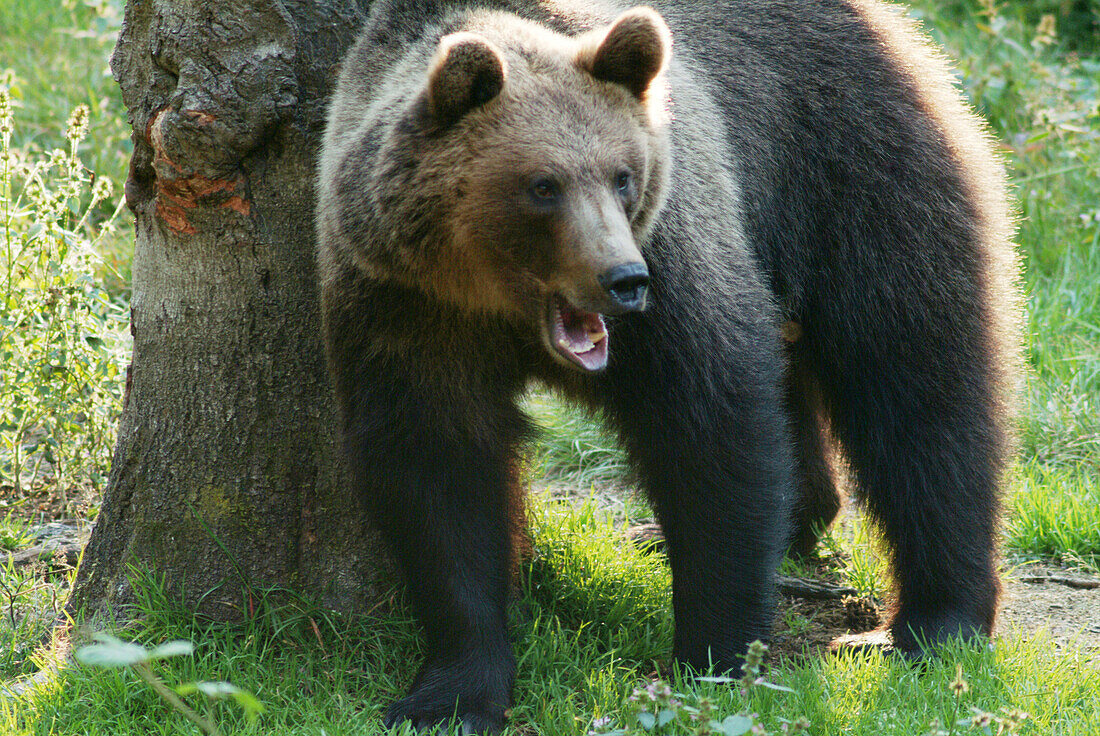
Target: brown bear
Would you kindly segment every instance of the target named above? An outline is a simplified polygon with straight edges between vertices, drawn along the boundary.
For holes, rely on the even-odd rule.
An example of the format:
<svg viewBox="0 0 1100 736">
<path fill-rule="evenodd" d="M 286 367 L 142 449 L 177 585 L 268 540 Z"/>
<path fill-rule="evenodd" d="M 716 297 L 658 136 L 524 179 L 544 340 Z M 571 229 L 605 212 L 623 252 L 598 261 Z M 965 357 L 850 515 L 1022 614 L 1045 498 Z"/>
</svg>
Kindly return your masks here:
<svg viewBox="0 0 1100 736">
<path fill-rule="evenodd" d="M 673 576 L 674 655 L 697 670 L 733 668 L 749 642 L 770 633 L 776 567 L 788 545 L 807 553 L 840 505 L 829 458 L 837 448 L 850 471 L 852 485 L 890 546 L 897 592 L 889 630 L 898 649 L 916 654 L 952 635 L 989 635 L 999 597 L 995 563 L 998 495 L 1009 446 L 1009 409 L 1017 352 L 1016 266 L 1002 170 L 980 125 L 954 91 L 946 64 L 899 13 L 876 0 L 717 0 L 628 9 L 610 0 L 376 0 L 360 39 L 343 62 L 321 154 L 317 213 L 325 338 L 357 486 L 404 571 L 412 606 L 426 633 L 427 658 L 408 695 L 389 709 L 385 722 L 425 728 L 455 718 L 465 734 L 502 729 L 515 675 L 504 615 L 520 496 L 513 468 L 530 428 L 516 401 L 536 379 L 601 412 L 618 432 L 664 529 Z"/>
</svg>

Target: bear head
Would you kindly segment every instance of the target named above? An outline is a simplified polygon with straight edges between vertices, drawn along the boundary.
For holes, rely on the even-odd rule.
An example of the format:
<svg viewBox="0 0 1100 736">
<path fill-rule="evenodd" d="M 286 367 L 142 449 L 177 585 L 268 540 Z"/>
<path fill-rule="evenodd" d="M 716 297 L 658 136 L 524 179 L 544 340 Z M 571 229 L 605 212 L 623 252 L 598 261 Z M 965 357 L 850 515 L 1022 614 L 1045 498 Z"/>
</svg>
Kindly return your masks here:
<svg viewBox="0 0 1100 736">
<path fill-rule="evenodd" d="M 649 275 L 643 253 L 649 227 L 664 201 L 668 167 L 666 70 L 671 40 L 663 19 L 650 8 L 634 8 L 609 25 L 578 37 L 567 37 L 538 24 L 502 12 L 474 11 L 462 17 L 458 30 L 442 35 L 420 73 L 417 89 L 393 105 L 372 166 L 366 206 L 380 220 L 369 243 L 360 239 L 355 259 L 369 276 L 395 279 L 464 310 L 501 316 L 534 331 L 555 361 L 582 371 L 600 371 L 607 363 L 609 339 L 603 317 L 645 308 Z M 417 62 L 406 59 L 402 71 Z"/>
</svg>

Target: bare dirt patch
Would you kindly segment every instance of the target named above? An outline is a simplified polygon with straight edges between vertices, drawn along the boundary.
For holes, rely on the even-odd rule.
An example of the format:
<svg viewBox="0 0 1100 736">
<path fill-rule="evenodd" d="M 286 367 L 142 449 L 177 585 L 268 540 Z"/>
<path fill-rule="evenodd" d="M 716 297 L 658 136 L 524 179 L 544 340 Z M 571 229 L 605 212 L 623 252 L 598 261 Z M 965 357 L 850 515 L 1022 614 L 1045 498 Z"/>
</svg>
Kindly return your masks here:
<svg viewBox="0 0 1100 736">
<path fill-rule="evenodd" d="M 1058 647 L 1074 646 L 1094 652 L 1100 652 L 1100 576 L 1066 569 L 1053 565 L 1036 563 L 1016 567 L 1006 571 L 1003 579 L 1004 587 L 999 629 L 1002 633 L 1032 636 L 1039 632 L 1047 632 Z"/>
<path fill-rule="evenodd" d="M 1005 570 L 1002 579 L 1004 585 L 997 636 L 1048 636 L 1056 647 L 1100 653 L 1100 576 L 1067 569 L 1055 565 L 1034 563 Z M 789 656 L 816 656 L 834 647 L 838 642 L 865 643 L 884 643 L 883 637 L 860 637 L 884 624 L 885 607 L 866 597 L 850 597 L 828 600 L 813 600 L 783 595 L 772 649 L 779 654 Z"/>
<path fill-rule="evenodd" d="M 1002 575 L 1003 591 L 997 634 L 1030 637 L 1045 634 L 1058 648 L 1073 647 L 1092 652 L 1100 652 L 1100 576 L 1051 564 L 1027 563 L 1005 568 Z M 882 601 L 859 595 L 837 582 L 837 560 L 825 557 L 818 561 L 812 578 L 780 578 L 781 604 L 775 625 L 772 652 L 787 656 L 814 656 L 839 645 L 875 645 L 888 643 L 886 637 L 875 630 L 884 625 L 887 608 Z M 654 551 L 660 550 L 663 542 L 658 525 L 646 523 L 624 529 L 623 534 L 632 541 Z"/>
</svg>

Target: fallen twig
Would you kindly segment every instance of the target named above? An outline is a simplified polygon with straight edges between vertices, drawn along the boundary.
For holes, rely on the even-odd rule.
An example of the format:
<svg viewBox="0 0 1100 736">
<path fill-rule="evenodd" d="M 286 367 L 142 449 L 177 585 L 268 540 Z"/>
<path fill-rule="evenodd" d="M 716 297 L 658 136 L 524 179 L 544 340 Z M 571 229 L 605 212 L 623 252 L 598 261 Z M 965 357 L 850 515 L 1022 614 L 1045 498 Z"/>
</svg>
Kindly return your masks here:
<svg viewBox="0 0 1100 736">
<path fill-rule="evenodd" d="M 59 553 L 64 556 L 65 563 L 69 566 L 75 566 L 79 558 L 83 545 L 77 542 L 65 542 L 61 543 L 47 542 L 20 551 L 8 553 L 9 560 L 12 565 L 19 566 L 32 564 L 40 560 L 53 560 Z"/>
<path fill-rule="evenodd" d="M 1100 580 L 1075 577 L 1064 575 L 1052 574 L 1054 575 L 1035 575 L 1023 576 L 1018 579 L 1023 583 L 1038 584 L 1053 583 L 1077 589 L 1100 589 Z"/>
</svg>

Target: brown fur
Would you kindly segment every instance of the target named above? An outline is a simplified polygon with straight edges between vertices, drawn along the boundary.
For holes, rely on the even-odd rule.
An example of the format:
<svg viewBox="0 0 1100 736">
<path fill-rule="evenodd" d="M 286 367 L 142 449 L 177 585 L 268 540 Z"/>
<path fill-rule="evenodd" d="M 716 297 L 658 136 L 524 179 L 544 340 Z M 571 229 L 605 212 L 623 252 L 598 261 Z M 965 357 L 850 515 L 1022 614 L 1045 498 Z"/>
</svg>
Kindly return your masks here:
<svg viewBox="0 0 1100 736">
<path fill-rule="evenodd" d="M 597 291 L 592 275 L 622 256 L 619 251 L 586 254 L 579 244 L 604 242 L 629 251 L 642 241 L 664 194 L 666 144 L 660 84 L 654 82 L 667 52 L 667 30 L 652 30 L 652 12 L 626 14 L 616 33 L 574 40 L 561 37 L 540 26 L 497 13 L 475 13 L 463 32 L 443 39 L 428 72 L 429 105 L 447 124 L 465 103 L 466 87 L 481 74 L 502 82 L 508 69 L 509 82 L 501 93 L 482 106 L 472 105 L 444 141 L 431 141 L 432 155 L 412 171 L 380 172 L 375 180 L 354 184 L 368 198 L 387 201 L 387 223 L 378 237 L 333 242 L 355 243 L 355 248 L 338 254 L 322 251 L 322 278 L 339 263 L 352 264 L 368 275 L 424 290 L 465 310 L 531 322 L 550 291 Z M 563 223 L 554 240 L 572 247 L 528 260 L 516 256 L 526 250 L 526 224 L 515 219 L 515 210 L 497 205 L 501 193 L 491 188 L 511 172 L 530 173 L 554 158 L 563 170 L 579 172 L 591 168 L 591 160 L 631 160 L 640 174 L 641 201 L 629 232 L 611 240 L 601 237 L 599 217 L 577 217 Z M 601 85 L 584 69 L 607 44 L 627 50 L 644 43 L 646 65 L 633 85 L 658 101 L 656 105 L 640 105 L 614 80 Z M 528 101 L 541 98 L 562 109 L 583 111 L 578 117 L 549 120 Z M 610 74 L 625 75 L 612 58 L 605 52 L 601 64 Z M 597 84 L 605 93 L 596 101 L 607 109 L 594 117 L 592 89 Z M 339 218 L 320 214 L 322 226 L 339 226 Z M 484 149 L 500 153 L 488 162 L 479 156 Z M 413 188 L 416 198 L 399 198 L 400 192 Z M 601 128 L 580 130 L 595 118 Z M 586 144 L 579 147 L 577 133 L 582 132 Z M 322 197 L 321 212 L 332 206 Z M 476 149 L 469 147 L 468 140 L 478 140 Z M 584 293 L 572 293 L 582 302 Z"/>
<path fill-rule="evenodd" d="M 939 137 L 947 143 L 958 166 L 966 172 L 963 181 L 969 201 L 973 203 L 976 230 L 982 234 L 981 256 L 983 303 L 996 306 L 984 313 L 983 320 L 987 326 L 990 354 L 996 358 L 991 367 L 997 374 L 998 399 L 1004 408 L 1003 417 L 1008 421 L 1015 414 L 1020 378 L 1023 374 L 1022 344 L 1024 309 L 1020 279 L 1021 263 L 1013 244 L 1017 221 L 1008 206 L 1009 196 L 1005 169 L 1001 157 L 993 153 L 996 145 L 985 122 L 972 111 L 958 89 L 950 84 L 953 77 L 950 63 L 900 7 L 869 0 L 848 0 L 880 40 L 899 70 L 918 93 L 921 110 L 937 128 Z M 1005 437 L 1011 437 L 1010 427 L 1004 426 Z"/>
<path fill-rule="evenodd" d="M 578 65 L 597 79 L 615 83 L 627 88 L 634 96 L 644 100 L 651 92 L 652 84 L 664 71 L 671 49 L 670 34 L 663 20 L 652 8 L 638 7 L 623 14 L 605 31 L 597 32 L 582 40 L 577 56 Z M 658 97 L 663 90 L 654 90 Z"/>
<path fill-rule="evenodd" d="M 390 707 L 387 724 L 407 719 L 423 729 L 457 714 L 466 733 L 496 732 L 503 724 L 515 668 L 503 624 L 514 520 L 521 515 L 513 467 L 528 426 L 516 403 L 531 378 L 543 381 L 604 414 L 618 431 L 666 535 L 673 574 L 674 656 L 697 668 L 735 669 L 746 644 L 770 631 L 775 569 L 788 544 L 807 555 L 840 506 L 835 470 L 842 468 L 890 547 L 897 588 L 891 633 L 898 649 L 915 655 L 952 635 L 979 636 L 992 632 L 997 603 L 996 536 L 1019 362 L 1020 299 L 1003 170 L 981 124 L 962 102 L 941 56 L 897 11 L 876 0 L 719 0 L 628 9 L 610 0 L 375 0 L 364 35 L 343 64 L 321 158 L 317 212 L 326 342 L 358 489 L 372 501 L 372 516 L 404 566 L 412 604 L 427 636 L 427 659 L 408 696 Z M 580 312 L 605 314 L 610 356 L 601 373 L 582 373 L 553 353 L 546 326 L 559 297 Z M 643 312 L 609 311 L 608 274 L 643 259 L 648 266 L 649 307 Z"/>
<path fill-rule="evenodd" d="M 436 57 L 428 72 L 428 92 L 430 110 L 443 124 L 450 124 L 469 111 L 487 102 L 497 95 L 504 85 L 506 74 L 505 62 L 499 50 L 490 42 L 471 33 L 458 33 L 444 37 L 440 42 Z"/>
</svg>

